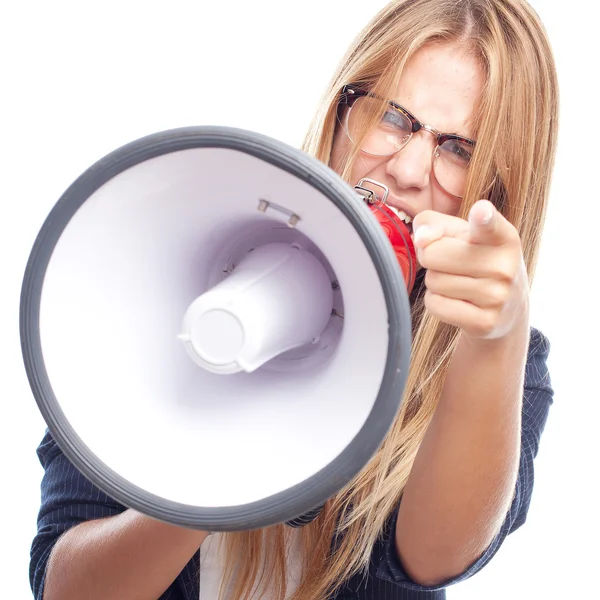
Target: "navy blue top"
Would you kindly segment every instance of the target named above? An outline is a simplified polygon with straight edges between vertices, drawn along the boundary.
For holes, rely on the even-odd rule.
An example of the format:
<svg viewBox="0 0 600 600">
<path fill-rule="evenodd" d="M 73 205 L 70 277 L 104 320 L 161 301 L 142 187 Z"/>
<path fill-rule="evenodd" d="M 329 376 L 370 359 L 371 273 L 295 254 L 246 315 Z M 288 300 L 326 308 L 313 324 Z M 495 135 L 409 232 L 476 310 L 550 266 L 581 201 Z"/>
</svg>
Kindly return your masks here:
<svg viewBox="0 0 600 600">
<path fill-rule="evenodd" d="M 484 554 L 462 574 L 438 586 L 426 587 L 414 583 L 406 574 L 395 551 L 394 538 L 396 512 L 390 520 L 384 534 L 374 548 L 368 576 L 358 575 L 349 580 L 343 588 L 332 600 L 364 600 L 384 598 L 388 600 L 443 600 L 445 596 L 444 588 L 470 577 L 486 565 L 498 550 L 508 534 L 514 531 L 525 522 L 532 493 L 534 478 L 533 462 L 538 450 L 540 439 L 553 399 L 553 392 L 546 364 L 550 343 L 540 332 L 532 327 L 525 377 L 520 464 L 514 499 L 501 529 Z M 59 536 L 81 522 L 116 515 L 127 508 L 109 497 L 87 480 L 64 456 L 48 431 L 36 452 L 45 471 L 41 483 L 41 505 L 37 522 L 38 528 L 31 547 L 30 580 L 35 600 L 42 600 L 48 557 Z M 197 552 L 169 588 L 158 600 L 197 600 L 199 595 L 199 552 Z"/>
</svg>

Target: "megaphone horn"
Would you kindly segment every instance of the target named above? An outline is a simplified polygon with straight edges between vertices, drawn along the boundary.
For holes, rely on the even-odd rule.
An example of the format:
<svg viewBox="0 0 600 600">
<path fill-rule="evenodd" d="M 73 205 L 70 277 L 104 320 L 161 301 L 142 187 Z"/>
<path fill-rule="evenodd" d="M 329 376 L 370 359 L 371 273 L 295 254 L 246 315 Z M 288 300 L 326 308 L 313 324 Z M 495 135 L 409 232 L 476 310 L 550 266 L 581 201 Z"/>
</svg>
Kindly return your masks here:
<svg viewBox="0 0 600 600">
<path fill-rule="evenodd" d="M 120 503 L 161 520 L 187 527 L 215 531 L 250 529 L 292 520 L 321 505 L 355 477 L 378 449 L 399 409 L 409 367 L 411 324 L 407 287 L 411 284 L 395 246 L 381 225 L 391 220 L 397 234 L 409 239 L 375 190 L 370 203 L 330 168 L 301 151 L 258 133 L 223 127 L 188 127 L 150 135 L 121 147 L 93 165 L 69 187 L 50 212 L 33 245 L 22 285 L 20 324 L 23 358 L 33 395 L 49 429 L 68 459 L 93 483 Z M 409 241 L 401 254 L 414 270 Z"/>
</svg>

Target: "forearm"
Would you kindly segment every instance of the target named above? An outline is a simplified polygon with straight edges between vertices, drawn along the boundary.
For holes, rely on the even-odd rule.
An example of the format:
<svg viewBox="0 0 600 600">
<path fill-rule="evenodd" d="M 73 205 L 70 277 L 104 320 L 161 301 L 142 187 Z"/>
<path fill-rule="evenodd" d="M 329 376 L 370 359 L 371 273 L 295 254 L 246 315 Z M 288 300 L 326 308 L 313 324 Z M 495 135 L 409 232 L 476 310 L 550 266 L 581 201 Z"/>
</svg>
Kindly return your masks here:
<svg viewBox="0 0 600 600">
<path fill-rule="evenodd" d="M 503 340 L 474 342 L 462 337 L 448 372 L 438 407 L 418 453 L 404 492 L 397 523 L 396 541 L 401 560 L 410 576 L 422 584 L 437 584 L 460 573 L 483 553 L 501 526 L 513 497 L 519 465 L 523 380 L 528 344 L 529 327 L 524 322 Z"/>
<path fill-rule="evenodd" d="M 157 600 L 171 584 L 192 557 L 208 534 L 204 532 L 185 529 L 159 522 L 130 509 L 118 515 L 103 519 L 85 522 L 66 532 L 57 542 L 48 563 L 44 595 L 44 600 L 106 600 L 126 598 L 130 600 Z"/>
</svg>

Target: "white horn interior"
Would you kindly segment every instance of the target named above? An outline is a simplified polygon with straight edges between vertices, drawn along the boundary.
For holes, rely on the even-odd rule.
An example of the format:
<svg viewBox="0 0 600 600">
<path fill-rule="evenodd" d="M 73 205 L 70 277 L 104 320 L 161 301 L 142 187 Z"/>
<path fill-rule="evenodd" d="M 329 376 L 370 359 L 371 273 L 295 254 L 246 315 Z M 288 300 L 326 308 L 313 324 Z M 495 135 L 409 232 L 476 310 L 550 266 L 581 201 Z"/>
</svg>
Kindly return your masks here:
<svg viewBox="0 0 600 600">
<path fill-rule="evenodd" d="M 388 348 L 388 318 L 382 287 L 370 257 L 357 232 L 341 211 L 315 188 L 275 166 L 236 150 L 200 148 L 169 153 L 142 163 L 114 177 L 91 196 L 75 214 L 58 240 L 46 271 L 40 307 L 40 332 L 44 361 L 52 389 L 69 423 L 97 457 L 125 479 L 159 497 L 195 506 L 224 507 L 253 502 L 285 490 L 309 478 L 340 454 L 362 427 L 371 410 L 381 384 Z M 237 259 L 259 243 L 303 241 L 339 285 L 333 299 L 335 311 L 317 347 L 304 347 L 279 356 L 253 373 L 213 374 L 195 364 L 178 338 L 187 309 L 193 301 L 225 277 Z M 300 218 L 293 228 L 287 225 L 294 214 Z"/>
</svg>

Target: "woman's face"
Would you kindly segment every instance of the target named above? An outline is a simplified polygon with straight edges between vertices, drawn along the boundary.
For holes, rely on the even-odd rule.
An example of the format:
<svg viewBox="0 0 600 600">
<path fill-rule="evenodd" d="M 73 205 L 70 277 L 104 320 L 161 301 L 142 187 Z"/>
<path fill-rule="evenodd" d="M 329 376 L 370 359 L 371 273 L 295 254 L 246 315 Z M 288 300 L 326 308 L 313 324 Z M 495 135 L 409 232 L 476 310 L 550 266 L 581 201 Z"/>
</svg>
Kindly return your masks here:
<svg viewBox="0 0 600 600">
<path fill-rule="evenodd" d="M 406 66 L 392 100 L 409 111 L 424 124 L 428 125 L 443 133 L 453 133 L 475 140 L 471 122 L 476 102 L 483 86 L 483 72 L 475 59 L 459 49 L 446 45 L 428 45 L 419 51 Z M 416 133 L 405 147 L 391 156 L 374 156 L 361 152 L 353 166 L 351 174 L 351 185 L 356 185 L 361 178 L 368 177 L 386 185 L 389 189 L 388 204 L 403 211 L 412 218 L 422 210 L 434 210 L 445 214 L 456 215 L 459 209 L 461 200 L 449 194 L 437 184 L 432 171 L 432 157 L 436 144 L 436 138 L 429 132 L 422 129 Z M 332 168 L 340 174 L 344 155 L 352 143 L 343 128 L 339 127 L 334 139 L 331 163 Z"/>
</svg>

